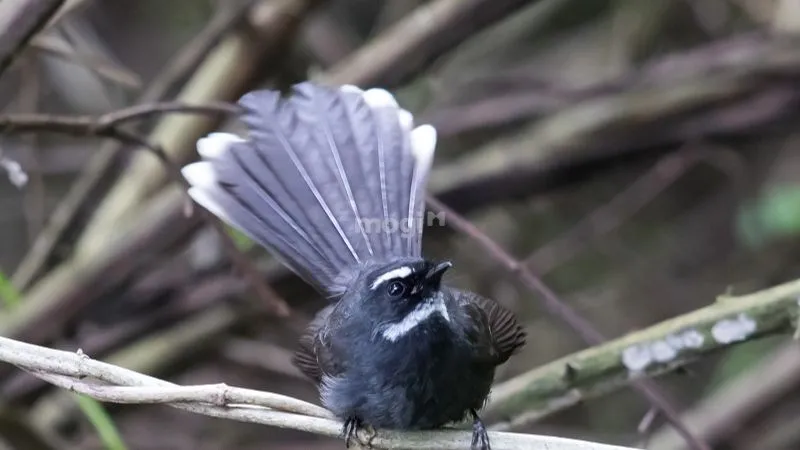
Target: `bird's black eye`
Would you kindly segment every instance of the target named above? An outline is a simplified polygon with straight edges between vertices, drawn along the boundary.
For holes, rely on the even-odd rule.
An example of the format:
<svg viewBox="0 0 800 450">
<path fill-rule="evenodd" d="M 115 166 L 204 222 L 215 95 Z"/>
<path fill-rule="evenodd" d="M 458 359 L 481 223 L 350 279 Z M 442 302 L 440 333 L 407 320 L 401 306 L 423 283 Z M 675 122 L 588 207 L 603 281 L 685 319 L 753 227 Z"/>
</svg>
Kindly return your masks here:
<svg viewBox="0 0 800 450">
<path fill-rule="evenodd" d="M 404 294 L 407 288 L 406 284 L 404 282 L 395 280 L 388 284 L 388 292 L 390 296 L 394 297 L 398 297 Z"/>
</svg>

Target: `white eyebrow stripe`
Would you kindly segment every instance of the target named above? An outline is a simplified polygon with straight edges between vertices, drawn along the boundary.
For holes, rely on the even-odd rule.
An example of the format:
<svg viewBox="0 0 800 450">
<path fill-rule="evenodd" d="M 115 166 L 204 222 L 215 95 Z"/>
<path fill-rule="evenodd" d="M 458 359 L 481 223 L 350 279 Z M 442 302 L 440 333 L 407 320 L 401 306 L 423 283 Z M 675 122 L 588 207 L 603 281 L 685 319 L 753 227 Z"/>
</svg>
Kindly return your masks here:
<svg viewBox="0 0 800 450">
<path fill-rule="evenodd" d="M 404 266 L 389 271 L 377 277 L 371 286 L 372 291 L 380 285 L 391 279 L 402 278 L 407 277 L 413 273 L 413 271 L 410 267 Z"/>
<path fill-rule="evenodd" d="M 410 331 L 432 316 L 433 314 L 438 313 L 448 322 L 450 322 L 450 318 L 445 304 L 441 294 L 439 292 L 433 299 L 429 299 L 420 304 L 400 321 L 385 327 L 382 331 L 382 336 L 389 341 L 394 342 L 405 335 Z"/>
</svg>

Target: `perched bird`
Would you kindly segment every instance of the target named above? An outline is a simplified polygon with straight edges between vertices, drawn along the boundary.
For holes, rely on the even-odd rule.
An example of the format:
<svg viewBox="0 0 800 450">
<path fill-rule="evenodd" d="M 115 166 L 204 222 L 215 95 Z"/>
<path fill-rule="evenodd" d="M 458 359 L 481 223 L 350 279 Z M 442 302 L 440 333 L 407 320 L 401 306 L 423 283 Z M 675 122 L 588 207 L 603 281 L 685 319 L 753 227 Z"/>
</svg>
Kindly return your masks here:
<svg viewBox="0 0 800 450">
<path fill-rule="evenodd" d="M 525 343 L 525 333 L 512 313 L 482 296 L 443 285 L 441 279 L 452 263 L 426 259 L 421 251 L 426 186 L 438 135 L 431 125 L 414 126 L 413 115 L 399 107 L 392 95 L 383 89 L 362 90 L 353 86 L 331 87 L 307 81 L 293 86 L 289 96 L 268 89 L 247 93 L 240 100 L 241 118 L 248 130 L 247 139 L 226 133 L 212 133 L 196 143 L 202 161 L 187 165 L 181 171 L 191 186 L 188 192 L 194 201 L 259 243 L 332 302 L 319 312 L 302 338 L 294 359 L 295 365 L 317 384 L 323 405 L 344 421 L 343 433 L 347 447 L 358 426 L 408 430 L 436 428 L 471 417 L 473 421 L 472 449 L 490 449 L 488 434 L 477 413 L 487 399 L 496 368 Z"/>
</svg>

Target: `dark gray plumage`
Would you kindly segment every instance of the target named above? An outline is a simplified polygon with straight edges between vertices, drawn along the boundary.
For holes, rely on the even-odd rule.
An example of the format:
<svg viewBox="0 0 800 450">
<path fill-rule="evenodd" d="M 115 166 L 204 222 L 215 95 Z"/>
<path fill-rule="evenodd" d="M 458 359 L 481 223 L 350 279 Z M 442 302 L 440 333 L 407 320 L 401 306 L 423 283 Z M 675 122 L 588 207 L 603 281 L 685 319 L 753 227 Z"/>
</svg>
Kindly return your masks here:
<svg viewBox="0 0 800 450">
<path fill-rule="evenodd" d="M 489 449 L 488 436 L 477 415 L 489 392 L 496 366 L 506 361 L 525 341 L 525 333 L 511 313 L 497 304 L 474 294 L 440 285 L 449 262 L 435 263 L 422 257 L 421 244 L 425 189 L 436 143 L 436 131 L 426 124 L 415 128 L 411 114 L 401 109 L 389 93 L 376 88 L 365 92 L 351 86 L 334 88 L 306 82 L 295 86 L 288 99 L 268 90 L 249 93 L 241 98 L 242 119 L 250 131 L 247 139 L 217 132 L 197 142 L 202 161 L 185 166 L 183 173 L 192 186 L 189 193 L 197 202 L 274 253 L 305 280 L 333 301 L 309 326 L 295 357 L 295 364 L 318 385 L 323 404 L 344 420 L 347 437 L 359 424 L 380 428 L 413 429 L 435 428 L 474 415 L 473 448 Z"/>
</svg>

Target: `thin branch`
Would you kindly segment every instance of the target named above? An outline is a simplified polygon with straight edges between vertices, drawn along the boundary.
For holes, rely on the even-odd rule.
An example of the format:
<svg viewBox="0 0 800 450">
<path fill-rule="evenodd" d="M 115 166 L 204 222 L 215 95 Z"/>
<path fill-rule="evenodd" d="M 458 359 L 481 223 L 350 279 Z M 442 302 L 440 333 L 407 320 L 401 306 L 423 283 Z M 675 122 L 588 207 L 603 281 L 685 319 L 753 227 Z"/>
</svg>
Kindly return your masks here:
<svg viewBox="0 0 800 450">
<path fill-rule="evenodd" d="M 63 4 L 65 0 L 16 0 L 14 1 L 0 2 L 0 77 L 4 73 L 27 44 L 48 22 L 56 13 Z"/>
<path fill-rule="evenodd" d="M 173 208 L 173 202 L 179 202 L 186 194 L 175 188 L 159 201 L 151 203 L 140 215 L 141 223 L 120 227 L 108 246 L 89 259 L 85 259 L 54 269 L 52 274 L 26 293 L 24 302 L 17 308 L 0 317 L 0 335 L 11 336 L 31 342 L 47 342 L 59 334 L 66 323 L 74 318 L 90 302 L 107 294 L 138 270 L 152 263 L 152 255 L 174 246 L 200 225 L 198 218 L 188 217 L 179 209 Z M 0 373 L 8 368 L 0 366 Z"/>
<path fill-rule="evenodd" d="M 593 211 L 571 228 L 546 244 L 525 259 L 524 264 L 536 268 L 541 274 L 548 273 L 562 265 L 579 253 L 586 243 L 596 240 L 617 228 L 650 203 L 655 198 L 698 164 L 703 163 L 713 166 L 727 175 L 732 179 L 735 189 L 739 190 L 745 176 L 743 163 L 728 150 L 702 144 L 697 145 L 692 144 L 674 154 L 669 154 L 659 160 L 645 173 L 609 201 Z"/>
<path fill-rule="evenodd" d="M 104 401 L 120 403 L 163 403 L 176 408 L 211 416 L 304 431 L 331 437 L 339 436 L 342 426 L 339 421 L 318 416 L 331 414 L 317 406 L 276 394 L 220 385 L 204 386 L 179 386 L 160 379 L 92 359 L 81 352 L 74 353 L 42 347 L 0 337 L 0 359 L 64 388 Z M 471 440 L 471 431 L 447 430 L 423 432 L 400 432 L 379 430 L 373 435 L 363 431 L 357 438 L 363 444 L 375 449 L 467 449 Z M 518 450 L 536 448 L 568 450 L 633 450 L 628 447 L 615 446 L 555 437 L 499 432 L 491 432 L 490 437 L 495 450 Z M 109 386 L 89 383 L 86 379 L 94 379 L 115 385 Z M 300 410 L 317 416 L 301 414 Z"/>
<path fill-rule="evenodd" d="M 490 256 L 518 278 L 526 286 L 533 291 L 539 293 L 544 307 L 552 314 L 563 321 L 582 337 L 584 341 L 592 345 L 601 344 L 605 339 L 591 324 L 566 303 L 530 269 L 499 246 L 496 242 L 465 219 L 432 196 L 428 196 L 427 201 L 429 206 L 438 213 L 444 213 L 447 225 L 477 241 Z M 660 389 L 648 380 L 642 379 L 634 381 L 634 386 L 651 404 L 659 409 L 664 414 L 666 418 L 692 447 L 697 450 L 710 450 L 709 446 L 696 438 L 681 421 L 679 414 L 666 398 L 660 393 Z"/>
<path fill-rule="evenodd" d="M 111 81 L 121 86 L 131 89 L 137 89 L 141 88 L 141 79 L 136 73 L 114 64 L 97 55 L 86 53 L 72 49 L 66 41 L 49 36 L 41 36 L 31 41 L 30 47 L 73 63 L 78 64 Z"/>
<path fill-rule="evenodd" d="M 662 192 L 671 186 L 695 164 L 698 159 L 682 152 L 670 154 L 656 162 L 650 169 L 609 201 L 593 211 L 572 227 L 547 243 L 525 259 L 524 264 L 538 269 L 539 273 L 546 274 L 567 262 L 578 254 L 588 241 L 593 241 L 617 228 L 648 204 Z"/>
<path fill-rule="evenodd" d="M 167 113 L 176 113 L 210 115 L 231 115 L 239 112 L 238 106 L 223 102 L 214 102 L 203 105 L 190 105 L 178 102 L 169 102 L 134 106 L 98 116 L 57 116 L 42 114 L 14 114 L 0 117 L 0 132 L 9 133 L 38 132 L 51 132 L 82 136 L 96 136 L 116 139 L 135 148 L 144 148 L 157 157 L 173 180 L 185 188 L 189 187 L 180 170 L 161 147 L 148 142 L 146 138 L 119 127 L 125 123 Z M 272 312 L 281 317 L 287 317 L 290 310 L 288 304 L 271 288 L 266 284 L 248 259 L 238 249 L 215 217 L 202 210 L 201 215 L 220 235 L 226 252 L 233 262 L 250 282 L 256 294 Z"/>
<path fill-rule="evenodd" d="M 33 245 L 12 276 L 12 283 L 24 292 L 41 273 L 44 267 L 51 259 L 58 245 L 70 228 L 75 226 L 76 219 L 86 207 L 91 197 L 103 189 L 103 184 L 107 182 L 124 144 L 117 141 L 111 141 L 102 145 L 97 154 L 93 156 L 82 173 L 56 207 L 44 229 L 37 237 Z M 184 83 L 224 36 L 241 20 L 255 0 L 244 1 L 245 2 L 226 3 L 220 12 L 214 16 L 205 28 L 173 57 L 168 64 L 149 84 L 136 101 L 141 104 L 153 103 L 170 97 L 180 84 Z M 72 0 L 62 9 L 61 14 L 80 5 L 84 0 Z"/>
<path fill-rule="evenodd" d="M 0 132 L 5 133 L 51 132 L 68 134 L 78 136 L 94 136 L 113 137 L 117 127 L 134 120 L 142 120 L 169 113 L 219 116 L 226 116 L 238 113 L 239 109 L 236 105 L 224 102 L 211 102 L 200 105 L 195 105 L 178 102 L 167 102 L 138 105 L 121 109 L 98 116 L 64 116 L 45 114 L 11 114 L 0 116 Z"/>
<path fill-rule="evenodd" d="M 707 307 L 667 320 L 600 345 L 572 354 L 508 380 L 494 387 L 491 400 L 486 411 L 487 417 L 513 418 L 500 428 L 513 428 L 546 416 L 587 399 L 627 385 L 633 380 L 659 375 L 696 360 L 701 356 L 768 335 L 792 332 L 800 313 L 800 280 L 746 295 L 735 297 L 721 297 Z"/>
</svg>

